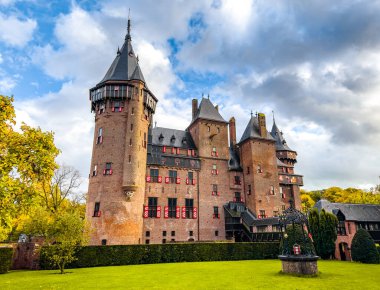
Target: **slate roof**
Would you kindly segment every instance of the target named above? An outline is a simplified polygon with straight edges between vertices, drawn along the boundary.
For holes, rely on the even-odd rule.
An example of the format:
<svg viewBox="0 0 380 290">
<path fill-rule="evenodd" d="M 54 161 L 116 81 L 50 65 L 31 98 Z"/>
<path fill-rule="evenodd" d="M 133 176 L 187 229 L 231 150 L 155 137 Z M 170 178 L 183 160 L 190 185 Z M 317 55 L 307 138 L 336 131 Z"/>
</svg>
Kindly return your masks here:
<svg viewBox="0 0 380 290">
<path fill-rule="evenodd" d="M 145 80 L 141 71 L 138 64 L 138 59 L 133 50 L 131 42 L 130 29 L 130 23 L 129 21 L 128 29 L 128 33 L 125 38 L 125 42 L 120 50 L 118 49 L 116 57 L 102 80 L 98 84 L 97 86 L 107 81 L 125 81 L 134 79 L 135 80 L 142 80 L 145 84 Z"/>
<path fill-rule="evenodd" d="M 314 207 L 316 207 L 319 211 L 324 209 L 329 212 L 337 213 L 339 209 L 344 215 L 347 220 L 363 222 L 380 222 L 380 204 L 363 204 L 341 203 L 332 203 L 324 199 L 322 199 L 316 203 Z"/>
<path fill-rule="evenodd" d="M 275 139 L 276 143 L 276 150 L 279 151 L 294 151 L 288 147 L 288 146 L 285 139 L 284 140 L 283 134 L 279 129 L 274 120 L 271 132 L 271 136 Z"/>
<path fill-rule="evenodd" d="M 277 159 L 277 166 L 280 167 L 293 167 L 291 166 L 286 164 L 281 161 L 282 160 Z"/>
<path fill-rule="evenodd" d="M 252 224 L 252 225 L 257 226 L 274 225 L 279 224 L 279 218 L 277 217 L 269 217 L 271 218 L 256 219 Z"/>
<path fill-rule="evenodd" d="M 268 132 L 267 131 L 267 135 L 265 138 L 261 137 L 260 133 L 259 132 L 259 128 L 258 121 L 257 117 L 253 116 L 251 116 L 251 118 L 247 125 L 247 126 L 241 138 L 239 143 L 241 143 L 246 140 L 253 138 L 265 139 L 270 140 L 274 140 L 270 133 Z"/>
<path fill-rule="evenodd" d="M 160 127 L 156 127 L 152 129 L 152 145 L 166 146 L 189 149 L 196 149 L 194 142 L 189 132 L 187 131 L 172 129 Z"/>
<path fill-rule="evenodd" d="M 203 119 L 227 123 L 220 114 L 208 98 L 202 98 L 201 102 L 192 121 L 192 124 L 195 120 L 199 119 Z"/>
</svg>

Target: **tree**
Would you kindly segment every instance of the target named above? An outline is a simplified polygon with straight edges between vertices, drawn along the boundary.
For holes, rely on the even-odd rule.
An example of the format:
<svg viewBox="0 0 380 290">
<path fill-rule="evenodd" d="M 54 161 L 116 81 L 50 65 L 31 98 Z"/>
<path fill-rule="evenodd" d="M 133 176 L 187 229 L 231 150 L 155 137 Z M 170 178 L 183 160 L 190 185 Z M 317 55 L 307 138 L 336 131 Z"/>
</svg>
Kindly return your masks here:
<svg viewBox="0 0 380 290">
<path fill-rule="evenodd" d="M 81 183 L 81 178 L 78 170 L 69 166 L 63 165 L 54 171 L 54 174 L 51 180 L 44 180 L 42 184 L 42 196 L 45 207 L 49 210 L 54 213 L 58 212 L 60 207 L 68 197 L 74 197 L 75 190 L 78 189 Z"/>
<path fill-rule="evenodd" d="M 66 265 L 76 259 L 75 254 L 77 247 L 86 243 L 88 238 L 88 228 L 83 218 L 81 217 L 79 212 L 65 212 L 55 215 L 51 212 L 41 207 L 36 213 L 25 225 L 24 229 L 28 235 L 41 236 L 45 238 L 44 246 L 42 250 L 41 254 L 45 256 L 52 266 L 60 268 L 60 273 L 63 274 Z"/>
<path fill-rule="evenodd" d="M 42 181 L 50 179 L 57 166 L 55 159 L 59 152 L 54 143 L 54 136 L 52 132 L 44 132 L 39 128 L 32 128 L 23 123 L 20 132 L 14 130 L 15 122 L 15 112 L 12 104 L 13 98 L 0 95 L 0 198 L 0 240 L 6 239 L 14 227 L 15 219 L 21 214 L 27 212 L 34 203 L 37 196 Z"/>
<path fill-rule="evenodd" d="M 379 253 L 376 248 L 374 241 L 367 231 L 363 229 L 359 229 L 356 233 L 352 241 L 351 249 L 352 253 L 352 260 L 360 262 L 373 264 L 380 263 Z"/>
<path fill-rule="evenodd" d="M 329 259 L 334 255 L 335 249 L 335 242 L 337 238 L 337 230 L 338 220 L 334 214 L 326 212 L 323 208 L 320 213 L 315 207 L 309 213 L 308 221 L 309 223 L 309 231 L 312 235 L 315 248 L 317 253 L 321 258 L 325 259 Z"/>
<path fill-rule="evenodd" d="M 280 245 L 280 253 L 287 253 L 285 252 L 291 253 L 293 245 L 296 244 L 300 245 L 301 249 L 301 253 L 315 253 L 315 252 L 312 241 L 310 239 L 307 235 L 307 232 L 304 230 L 303 232 L 301 225 L 297 224 L 293 225 L 288 225 L 286 228 L 284 235 L 284 239 L 281 240 Z"/>
</svg>

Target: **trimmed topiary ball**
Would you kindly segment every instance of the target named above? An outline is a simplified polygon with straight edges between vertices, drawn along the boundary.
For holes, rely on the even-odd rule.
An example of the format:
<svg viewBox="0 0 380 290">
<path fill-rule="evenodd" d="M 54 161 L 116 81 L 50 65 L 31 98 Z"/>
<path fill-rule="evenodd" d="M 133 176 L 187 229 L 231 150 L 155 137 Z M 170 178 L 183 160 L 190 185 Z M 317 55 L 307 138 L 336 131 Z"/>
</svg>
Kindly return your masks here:
<svg viewBox="0 0 380 290">
<path fill-rule="evenodd" d="M 352 241 L 351 249 L 352 251 L 352 260 L 360 262 L 373 264 L 380 263 L 380 258 L 379 253 L 376 248 L 374 241 L 371 237 L 368 232 L 363 229 L 359 229 L 356 233 Z"/>
</svg>

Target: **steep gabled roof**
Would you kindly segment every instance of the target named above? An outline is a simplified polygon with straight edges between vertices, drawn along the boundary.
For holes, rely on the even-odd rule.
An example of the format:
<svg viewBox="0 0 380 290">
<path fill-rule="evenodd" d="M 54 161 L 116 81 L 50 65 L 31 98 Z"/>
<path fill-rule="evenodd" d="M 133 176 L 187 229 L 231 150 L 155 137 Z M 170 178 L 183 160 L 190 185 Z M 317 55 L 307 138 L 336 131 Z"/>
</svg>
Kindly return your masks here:
<svg viewBox="0 0 380 290">
<path fill-rule="evenodd" d="M 202 119 L 227 123 L 220 114 L 208 98 L 202 98 L 201 102 L 192 122 L 192 124 L 195 120 L 199 119 Z"/>
<path fill-rule="evenodd" d="M 259 132 L 259 128 L 258 121 L 257 117 L 251 116 L 251 118 L 247 125 L 247 126 L 241 138 L 239 143 L 241 143 L 246 140 L 253 138 L 265 139 L 270 140 L 274 140 L 270 133 L 268 132 L 267 131 L 267 136 L 263 138 L 260 134 Z"/>
<path fill-rule="evenodd" d="M 337 213 L 339 209 L 339 211 L 345 216 L 346 220 L 366 222 L 380 222 L 380 204 L 363 204 L 341 203 L 332 203 L 324 199 L 320 199 L 314 206 L 319 210 L 325 209 L 328 212 Z"/>
<path fill-rule="evenodd" d="M 133 50 L 131 42 L 130 27 L 130 20 L 128 20 L 128 32 L 125 38 L 125 42 L 120 50 L 118 49 L 116 57 L 105 75 L 98 85 L 99 85 L 107 81 L 125 81 L 134 79 L 141 80 L 145 83 L 144 77 L 138 64 L 138 59 Z"/>
<path fill-rule="evenodd" d="M 273 137 L 276 142 L 276 150 L 279 151 L 293 151 L 293 150 L 289 148 L 283 136 L 283 133 L 280 131 L 275 122 L 275 120 L 273 120 L 273 124 L 271 132 L 271 136 Z"/>
</svg>

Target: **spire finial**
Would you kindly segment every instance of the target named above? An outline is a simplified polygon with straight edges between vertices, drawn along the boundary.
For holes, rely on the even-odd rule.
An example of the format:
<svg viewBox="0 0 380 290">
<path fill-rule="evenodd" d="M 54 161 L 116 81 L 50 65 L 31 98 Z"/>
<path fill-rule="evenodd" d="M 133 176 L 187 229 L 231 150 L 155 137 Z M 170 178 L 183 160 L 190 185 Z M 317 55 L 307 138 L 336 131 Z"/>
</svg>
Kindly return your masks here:
<svg viewBox="0 0 380 290">
<path fill-rule="evenodd" d="M 136 58 L 138 64 L 139 61 L 139 56 L 137 54 Z"/>
<path fill-rule="evenodd" d="M 208 92 L 208 94 L 208 100 L 210 97 Z"/>
<path fill-rule="evenodd" d="M 128 21 L 127 30 L 127 34 L 126 38 L 130 40 L 131 40 L 130 29 L 131 31 L 131 26 L 130 13 L 130 9 L 129 7 L 128 16 Z"/>
<path fill-rule="evenodd" d="M 273 120 L 274 125 L 275 123 L 275 117 L 274 110 L 272 110 Z"/>
<path fill-rule="evenodd" d="M 251 117 L 253 117 L 253 113 L 252 108 L 250 113 Z"/>
<path fill-rule="evenodd" d="M 117 54 L 118 55 L 120 55 L 121 51 L 120 53 L 120 49 L 118 45 Z"/>
</svg>

